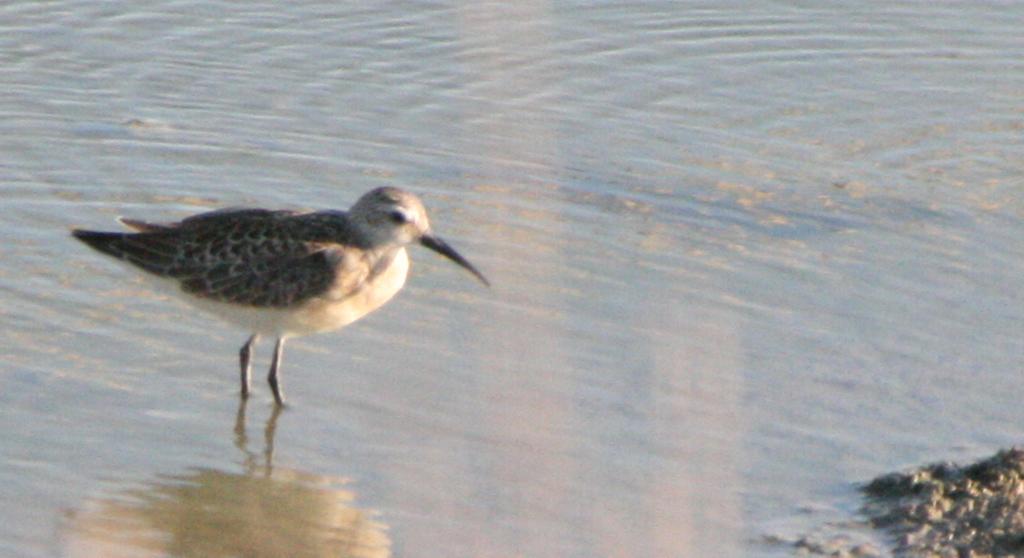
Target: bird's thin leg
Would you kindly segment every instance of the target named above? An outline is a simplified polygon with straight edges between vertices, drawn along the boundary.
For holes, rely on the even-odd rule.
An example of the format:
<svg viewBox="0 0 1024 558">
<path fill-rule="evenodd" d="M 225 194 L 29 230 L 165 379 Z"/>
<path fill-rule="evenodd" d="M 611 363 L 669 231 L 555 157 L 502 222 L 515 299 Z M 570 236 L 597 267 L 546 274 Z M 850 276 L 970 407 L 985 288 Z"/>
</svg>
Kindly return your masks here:
<svg viewBox="0 0 1024 558">
<path fill-rule="evenodd" d="M 270 385 L 277 405 L 284 406 L 284 397 L 280 385 L 278 375 L 285 339 L 284 337 L 279 337 L 276 344 L 272 362 L 268 378 L 268 382 Z"/>
<path fill-rule="evenodd" d="M 244 345 L 240 348 L 240 369 L 241 397 L 244 399 L 248 397 L 250 390 L 251 364 L 251 359 L 252 351 L 259 337 L 259 334 L 253 334 Z"/>
</svg>

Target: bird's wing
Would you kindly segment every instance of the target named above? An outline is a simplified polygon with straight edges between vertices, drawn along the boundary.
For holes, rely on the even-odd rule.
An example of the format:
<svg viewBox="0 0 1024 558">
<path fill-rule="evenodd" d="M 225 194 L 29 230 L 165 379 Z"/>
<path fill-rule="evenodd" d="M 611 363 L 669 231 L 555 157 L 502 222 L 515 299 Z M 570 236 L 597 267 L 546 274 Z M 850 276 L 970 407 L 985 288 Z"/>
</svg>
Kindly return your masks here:
<svg viewBox="0 0 1024 558">
<path fill-rule="evenodd" d="M 374 271 L 341 213 L 298 214 L 291 211 L 274 211 L 258 209 L 232 209 L 203 213 L 173 224 L 159 225 L 127 220 L 125 224 L 144 231 L 137 233 L 109 233 L 77 230 L 74 235 L 98 250 L 126 261 L 153 274 L 178 280 L 183 291 L 201 298 L 260 307 L 290 307 L 315 296 L 328 294 L 341 299 L 359 290 Z"/>
<path fill-rule="evenodd" d="M 205 266 L 192 268 L 190 273 L 181 273 L 178 278 L 184 291 L 198 297 L 224 302 L 260 307 L 284 308 L 296 305 L 310 298 L 327 292 L 335 282 L 338 254 L 322 249 L 303 254 L 279 255 L 273 258 L 245 259 L 232 259 Z"/>
<path fill-rule="evenodd" d="M 293 255 L 298 257 L 308 255 L 312 250 L 302 248 L 301 242 L 287 224 L 287 220 L 294 212 L 242 209 L 232 209 L 209 212 L 190 217 L 178 223 L 155 224 L 133 219 L 119 219 L 123 224 L 141 232 L 123 233 L 83 230 L 77 229 L 72 232 L 75 237 L 101 252 L 123 260 L 153 274 L 165 277 L 180 277 L 193 274 L 199 269 L 253 255 L 257 257 L 271 257 L 276 252 L 299 249 Z"/>
<path fill-rule="evenodd" d="M 248 209 L 212 212 L 185 219 L 176 229 L 178 253 L 174 265 L 167 271 L 169 275 L 179 280 L 184 291 L 199 297 L 225 302 L 262 307 L 289 307 L 327 291 L 335 281 L 337 269 L 343 262 L 345 253 L 340 247 L 332 249 L 310 240 L 308 226 L 303 220 L 291 219 L 295 212 Z"/>
</svg>

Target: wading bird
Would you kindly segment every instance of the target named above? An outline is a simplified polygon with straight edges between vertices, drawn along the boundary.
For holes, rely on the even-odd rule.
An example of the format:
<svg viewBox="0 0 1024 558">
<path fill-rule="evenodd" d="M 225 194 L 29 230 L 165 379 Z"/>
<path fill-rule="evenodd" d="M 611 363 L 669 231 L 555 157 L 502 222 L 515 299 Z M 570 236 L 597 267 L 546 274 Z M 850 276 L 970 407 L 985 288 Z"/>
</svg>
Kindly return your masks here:
<svg viewBox="0 0 1024 558">
<path fill-rule="evenodd" d="M 155 224 L 129 219 L 120 221 L 137 232 L 72 231 L 73 236 L 100 252 L 119 259 L 166 282 L 192 304 L 253 333 L 240 350 L 241 396 L 249 395 L 252 351 L 260 336 L 273 336 L 277 339 L 268 378 L 277 406 L 285 403 L 279 376 L 284 343 L 288 337 L 335 330 L 351 323 L 383 305 L 404 286 L 410 264 L 405 246 L 416 242 L 454 261 L 489 286 L 487 279 L 474 266 L 432 232 L 424 206 L 416 196 L 396 188 L 384 187 L 366 193 L 347 211 L 300 212 L 259 209 L 230 209 L 202 213 L 172 224 Z"/>
</svg>

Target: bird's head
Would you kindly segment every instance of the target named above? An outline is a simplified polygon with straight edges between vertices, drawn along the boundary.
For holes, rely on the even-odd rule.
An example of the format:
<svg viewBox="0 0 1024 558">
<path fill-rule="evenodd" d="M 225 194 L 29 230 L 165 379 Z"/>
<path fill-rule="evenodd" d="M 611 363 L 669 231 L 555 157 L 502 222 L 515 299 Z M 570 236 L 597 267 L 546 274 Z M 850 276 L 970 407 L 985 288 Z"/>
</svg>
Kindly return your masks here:
<svg viewBox="0 0 1024 558">
<path fill-rule="evenodd" d="M 353 205 L 349 212 L 349 216 L 360 225 L 363 230 L 370 238 L 371 244 L 404 246 L 416 242 L 446 257 L 470 272 L 488 287 L 490 282 L 471 264 L 445 242 L 433 234 L 425 208 L 417 196 L 394 187 L 381 187 L 366 193 Z"/>
</svg>

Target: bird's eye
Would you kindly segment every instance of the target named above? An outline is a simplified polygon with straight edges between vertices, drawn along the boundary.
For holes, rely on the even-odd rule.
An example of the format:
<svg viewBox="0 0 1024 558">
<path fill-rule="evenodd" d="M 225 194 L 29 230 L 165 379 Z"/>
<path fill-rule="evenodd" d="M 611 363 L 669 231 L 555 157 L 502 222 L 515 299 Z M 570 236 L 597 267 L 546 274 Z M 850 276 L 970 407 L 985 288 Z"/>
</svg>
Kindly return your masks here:
<svg viewBox="0 0 1024 558">
<path fill-rule="evenodd" d="M 397 210 L 395 210 L 389 213 L 389 218 L 393 223 L 398 224 L 404 224 L 406 221 L 406 216 L 404 212 Z"/>
</svg>

